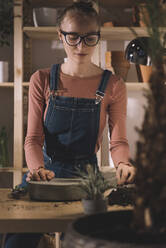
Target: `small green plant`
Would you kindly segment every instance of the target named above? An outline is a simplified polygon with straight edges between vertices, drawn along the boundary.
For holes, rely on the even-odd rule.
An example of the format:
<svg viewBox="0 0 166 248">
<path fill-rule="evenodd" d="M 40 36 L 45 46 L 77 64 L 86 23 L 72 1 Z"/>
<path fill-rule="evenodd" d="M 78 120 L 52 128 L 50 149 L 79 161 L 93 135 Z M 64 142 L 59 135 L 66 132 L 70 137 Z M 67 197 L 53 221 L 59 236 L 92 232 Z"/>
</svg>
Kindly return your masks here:
<svg viewBox="0 0 166 248">
<path fill-rule="evenodd" d="M 100 199 L 104 199 L 104 194 L 107 190 L 111 188 L 111 186 L 109 182 L 104 178 L 102 173 L 95 167 L 89 164 L 88 164 L 85 171 L 78 170 L 77 172 L 81 179 L 81 184 L 80 186 L 82 190 L 86 193 L 86 199 L 91 199 L 95 200 Z"/>
<path fill-rule="evenodd" d="M 9 164 L 8 143 L 8 139 L 7 132 L 5 127 L 2 127 L 0 131 L 0 167 L 7 167 Z"/>
</svg>

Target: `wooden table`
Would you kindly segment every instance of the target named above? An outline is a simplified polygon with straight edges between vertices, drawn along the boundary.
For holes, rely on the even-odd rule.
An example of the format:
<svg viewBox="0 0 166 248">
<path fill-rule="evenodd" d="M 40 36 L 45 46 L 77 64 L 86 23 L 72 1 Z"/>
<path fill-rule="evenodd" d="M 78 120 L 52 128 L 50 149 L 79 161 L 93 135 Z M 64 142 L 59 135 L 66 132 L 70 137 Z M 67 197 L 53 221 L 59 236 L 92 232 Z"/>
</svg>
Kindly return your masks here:
<svg viewBox="0 0 166 248">
<path fill-rule="evenodd" d="M 28 196 L 24 197 L 20 200 L 17 200 L 9 198 L 10 189 L 0 189 L 0 233 L 6 233 L 19 232 L 17 233 L 26 232 L 41 232 L 45 233 L 52 232 L 64 232 L 70 222 L 79 217 L 83 216 L 83 209 L 80 201 L 68 202 L 43 202 L 31 201 Z M 125 207 L 115 205 L 113 206 L 109 206 L 108 210 L 112 211 L 124 209 L 131 209 L 131 206 Z"/>
</svg>

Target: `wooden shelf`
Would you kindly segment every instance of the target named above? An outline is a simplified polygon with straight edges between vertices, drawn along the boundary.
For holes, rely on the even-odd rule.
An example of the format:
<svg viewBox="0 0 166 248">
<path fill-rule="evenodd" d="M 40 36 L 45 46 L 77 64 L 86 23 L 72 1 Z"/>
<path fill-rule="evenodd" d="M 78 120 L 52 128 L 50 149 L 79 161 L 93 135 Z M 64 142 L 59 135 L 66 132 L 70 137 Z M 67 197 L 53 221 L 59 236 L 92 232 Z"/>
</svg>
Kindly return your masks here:
<svg viewBox="0 0 166 248">
<path fill-rule="evenodd" d="M 14 88 L 14 83 L 12 82 L 3 82 L 5 83 L 0 83 L 0 87 L 4 88 L 8 87 L 9 88 Z M 21 84 L 25 87 L 28 87 L 29 86 L 29 82 L 24 82 Z"/>
<path fill-rule="evenodd" d="M 23 30 L 30 38 L 35 39 L 39 39 L 54 40 L 58 39 L 57 30 L 57 28 L 55 27 L 24 27 Z"/>
<path fill-rule="evenodd" d="M 143 88 L 147 88 L 148 86 L 148 84 L 147 83 L 137 82 L 126 82 L 127 87 L 132 90 L 133 88 L 133 90 L 138 89 L 138 90 L 142 88 L 143 86 Z M 12 83 L 5 83 L 7 82 L 0 84 L 0 87 L 5 87 L 14 88 L 14 83 L 10 82 Z M 23 87 L 29 87 L 29 82 L 24 82 L 22 83 Z"/>
<path fill-rule="evenodd" d="M 54 7 L 63 7 L 69 5 L 73 3 L 73 0 L 46 0 L 48 1 L 42 0 L 31 0 L 32 6 L 35 7 L 49 6 Z M 133 0 L 103 0 L 99 0 L 99 6 L 101 6 L 105 8 L 111 7 L 120 8 L 128 8 L 135 4 L 135 1 Z"/>
<path fill-rule="evenodd" d="M 25 87 L 29 87 L 29 82 L 23 82 L 22 86 L 23 85 Z"/>
<path fill-rule="evenodd" d="M 129 90 L 141 90 L 143 88 L 148 88 L 148 83 L 138 82 L 126 82 L 126 85 Z M 29 82 L 24 82 L 23 85 L 27 87 L 29 87 Z"/>
<path fill-rule="evenodd" d="M 138 36 L 148 36 L 146 28 L 140 27 L 101 27 L 101 39 L 108 40 L 131 40 L 135 38 L 136 37 L 135 32 L 137 35 Z"/>
<path fill-rule="evenodd" d="M 2 167 L 1 169 L 0 167 L 0 172 L 13 172 L 20 171 L 20 169 L 17 169 L 13 167 Z M 22 172 L 27 172 L 28 170 L 28 168 L 22 168 Z"/>
<path fill-rule="evenodd" d="M 101 39 L 108 40 L 130 40 L 136 37 L 132 30 L 137 33 L 138 36 L 148 36 L 146 29 L 147 28 L 139 27 L 101 27 Z M 42 39 L 53 40 L 58 39 L 57 31 L 57 27 L 24 27 L 23 30 L 30 38 L 35 39 Z"/>
<path fill-rule="evenodd" d="M 14 83 L 12 82 L 2 82 L 4 83 L 0 83 L 0 87 L 13 87 L 14 85 Z"/>
<path fill-rule="evenodd" d="M 148 83 L 138 82 L 140 83 L 135 82 L 137 83 L 130 82 L 126 82 L 127 90 L 130 91 L 135 90 L 133 91 L 138 91 L 144 89 L 149 89 L 149 84 Z"/>
</svg>

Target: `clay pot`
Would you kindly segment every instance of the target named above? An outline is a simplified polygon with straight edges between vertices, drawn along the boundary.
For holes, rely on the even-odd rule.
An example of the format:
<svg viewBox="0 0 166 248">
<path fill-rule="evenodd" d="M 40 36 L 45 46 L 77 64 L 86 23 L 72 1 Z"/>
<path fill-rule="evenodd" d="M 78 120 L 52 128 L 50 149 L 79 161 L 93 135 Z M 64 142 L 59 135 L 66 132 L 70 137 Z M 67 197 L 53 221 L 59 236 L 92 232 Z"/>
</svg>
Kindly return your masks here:
<svg viewBox="0 0 166 248">
<path fill-rule="evenodd" d="M 139 233 L 134 230 L 130 227 L 132 220 L 132 211 L 128 211 L 122 210 L 124 211 L 114 211 L 92 215 L 87 216 L 80 218 L 76 220 L 71 224 L 69 226 L 66 232 L 65 237 L 64 244 L 63 248 L 85 248 L 83 247 L 90 248 L 123 248 L 166 248 L 166 238 L 165 233 L 161 234 L 155 234 L 150 232 L 146 232 Z"/>
<path fill-rule="evenodd" d="M 105 27 L 113 27 L 114 25 L 112 21 L 108 21 L 110 22 L 106 22 L 102 25 Z"/>
<path fill-rule="evenodd" d="M 152 72 L 152 66 L 138 65 L 140 66 L 140 70 L 142 78 L 142 81 L 145 82 L 149 82 L 150 77 Z"/>
<path fill-rule="evenodd" d="M 130 67 L 130 63 L 125 58 L 125 53 L 122 51 L 112 51 L 111 54 L 111 59 L 112 67 L 114 68 L 115 74 L 120 75 L 124 80 L 125 81 L 126 81 L 128 73 Z"/>
<path fill-rule="evenodd" d="M 82 199 L 82 203 L 85 215 L 86 214 L 93 214 L 101 212 L 105 212 L 107 211 L 108 199 L 102 199 L 92 200 L 86 199 Z"/>
<path fill-rule="evenodd" d="M 145 4 L 140 4 L 139 11 L 139 23 L 140 27 L 146 27 L 149 22 L 149 15 L 146 8 Z"/>
</svg>

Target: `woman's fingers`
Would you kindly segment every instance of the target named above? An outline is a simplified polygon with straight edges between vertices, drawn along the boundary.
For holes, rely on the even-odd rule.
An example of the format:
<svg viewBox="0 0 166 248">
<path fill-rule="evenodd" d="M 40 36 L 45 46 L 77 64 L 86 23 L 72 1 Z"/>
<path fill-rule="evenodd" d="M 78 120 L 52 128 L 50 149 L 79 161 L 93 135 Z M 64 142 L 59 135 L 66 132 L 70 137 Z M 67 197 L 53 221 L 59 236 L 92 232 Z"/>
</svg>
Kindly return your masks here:
<svg viewBox="0 0 166 248">
<path fill-rule="evenodd" d="M 30 172 L 28 172 L 26 179 L 27 183 L 28 182 L 30 181 L 32 177 L 32 173 Z"/>
<path fill-rule="evenodd" d="M 41 179 L 40 174 L 39 176 L 39 171 L 34 170 L 33 174 L 32 175 L 32 180 L 36 181 L 40 181 Z"/>
<path fill-rule="evenodd" d="M 39 177 L 40 175 L 40 180 L 46 181 L 46 170 L 44 169 L 40 169 L 38 172 Z"/>
<path fill-rule="evenodd" d="M 121 163 L 120 163 L 118 167 L 116 172 L 117 180 L 118 184 L 121 185 L 125 184 L 126 183 L 133 183 L 135 176 L 135 168 L 133 166 L 129 166 L 125 164 Z"/>
<path fill-rule="evenodd" d="M 48 172 L 46 176 L 47 176 L 47 180 L 50 180 L 55 177 L 55 173 L 52 171 L 48 170 Z"/>
<path fill-rule="evenodd" d="M 131 167 L 130 170 L 127 180 L 128 183 L 133 183 L 135 178 L 135 174 L 136 172 L 134 167 Z"/>
<path fill-rule="evenodd" d="M 27 177 L 26 181 L 34 180 L 35 181 L 44 181 L 48 180 L 48 181 L 55 177 L 55 173 L 53 171 L 47 170 L 45 168 L 41 168 L 37 170 L 32 171 L 34 172 L 33 173 L 29 172 L 27 175 Z"/>
</svg>

